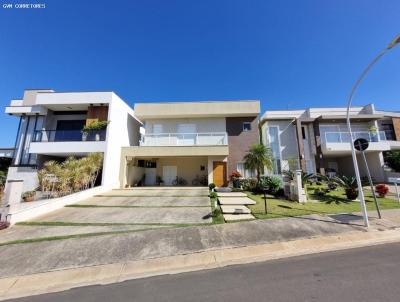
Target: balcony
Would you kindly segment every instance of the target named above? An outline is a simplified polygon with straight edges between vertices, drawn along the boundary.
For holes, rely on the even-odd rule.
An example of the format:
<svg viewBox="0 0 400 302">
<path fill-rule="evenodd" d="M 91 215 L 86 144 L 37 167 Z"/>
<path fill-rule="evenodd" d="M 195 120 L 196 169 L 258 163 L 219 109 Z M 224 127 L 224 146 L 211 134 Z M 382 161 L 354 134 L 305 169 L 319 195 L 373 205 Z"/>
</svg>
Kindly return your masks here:
<svg viewBox="0 0 400 302">
<path fill-rule="evenodd" d="M 84 133 L 80 130 L 43 130 L 35 131 L 32 142 L 66 142 L 89 141 L 105 141 L 106 133 L 106 129 L 102 130 L 91 130 Z"/>
<path fill-rule="evenodd" d="M 224 146 L 228 145 L 228 137 L 226 132 L 210 132 L 208 133 L 171 133 L 153 134 L 149 134 L 143 135 L 140 142 L 140 146 Z"/>
<path fill-rule="evenodd" d="M 35 131 L 31 142 L 29 146 L 29 153 L 38 154 L 62 156 L 79 156 L 94 152 L 104 152 L 106 147 L 106 129 L 102 130 L 94 130 L 84 133 L 80 130 L 43 130 Z"/>
<path fill-rule="evenodd" d="M 370 143 L 367 151 L 385 151 L 390 150 L 390 143 L 386 140 L 386 136 L 384 131 L 373 132 L 367 131 L 357 131 L 352 133 L 352 139 L 351 141 L 349 132 L 325 132 L 322 137 L 322 142 L 321 144 L 323 153 L 326 154 L 338 155 L 343 154 L 350 154 L 351 148 L 350 143 L 356 139 L 360 138 L 364 138 Z"/>
</svg>

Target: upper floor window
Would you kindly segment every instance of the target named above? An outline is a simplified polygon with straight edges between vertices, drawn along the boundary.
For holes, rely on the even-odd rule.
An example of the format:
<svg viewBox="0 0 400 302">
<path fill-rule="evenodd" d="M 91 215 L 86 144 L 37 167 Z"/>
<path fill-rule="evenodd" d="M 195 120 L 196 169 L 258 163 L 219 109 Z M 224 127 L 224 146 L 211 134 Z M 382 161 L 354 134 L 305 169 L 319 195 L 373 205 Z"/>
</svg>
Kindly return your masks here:
<svg viewBox="0 0 400 302">
<path fill-rule="evenodd" d="M 154 124 L 153 127 L 153 133 L 155 134 L 159 134 L 163 133 L 163 125 L 161 124 Z"/>
<path fill-rule="evenodd" d="M 243 122 L 243 131 L 251 131 L 251 123 L 249 122 Z"/>
</svg>

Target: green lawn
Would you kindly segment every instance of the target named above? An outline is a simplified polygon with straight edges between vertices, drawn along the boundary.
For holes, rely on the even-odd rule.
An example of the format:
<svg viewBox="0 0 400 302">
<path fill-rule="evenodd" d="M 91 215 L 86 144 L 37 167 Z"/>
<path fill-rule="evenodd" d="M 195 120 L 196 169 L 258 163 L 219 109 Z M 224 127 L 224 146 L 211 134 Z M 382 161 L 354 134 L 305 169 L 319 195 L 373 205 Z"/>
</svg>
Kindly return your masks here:
<svg viewBox="0 0 400 302">
<path fill-rule="evenodd" d="M 255 200 L 258 204 L 249 206 L 254 216 L 259 219 L 263 219 L 298 216 L 312 214 L 318 214 L 323 215 L 335 213 L 344 213 L 361 212 L 360 203 L 355 201 L 351 201 L 347 199 L 342 189 L 338 189 L 330 192 L 321 198 L 313 194 L 313 188 L 309 188 L 308 191 L 309 199 L 317 200 L 317 202 L 307 202 L 306 204 L 302 204 L 282 199 L 278 199 L 272 196 L 267 196 L 267 206 L 268 214 L 265 214 L 264 209 L 264 200 L 262 195 L 246 192 L 251 199 Z M 387 209 L 400 208 L 400 204 L 396 200 L 385 198 L 377 198 L 381 209 Z M 368 210 L 376 210 L 371 192 L 366 191 L 365 193 Z"/>
</svg>

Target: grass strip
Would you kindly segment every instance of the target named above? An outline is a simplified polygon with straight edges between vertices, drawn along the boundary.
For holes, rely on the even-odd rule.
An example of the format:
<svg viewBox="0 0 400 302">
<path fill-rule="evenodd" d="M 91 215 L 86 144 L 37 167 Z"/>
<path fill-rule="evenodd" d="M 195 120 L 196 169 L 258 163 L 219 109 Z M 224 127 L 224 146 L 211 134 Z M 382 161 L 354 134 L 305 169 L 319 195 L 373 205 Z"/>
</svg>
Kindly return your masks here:
<svg viewBox="0 0 400 302">
<path fill-rule="evenodd" d="M 65 207 L 80 208 L 200 208 L 209 207 L 208 205 L 204 206 L 141 206 L 121 205 L 100 205 L 82 204 L 74 204 L 70 205 L 66 205 Z"/>
<path fill-rule="evenodd" d="M 193 224 L 171 223 L 88 223 L 74 222 L 52 221 L 26 221 L 22 222 L 15 223 L 17 224 L 15 225 L 31 226 L 127 226 L 131 225 L 132 226 L 174 226 L 181 227 L 201 225 L 206 225 L 204 224 Z"/>
<path fill-rule="evenodd" d="M 225 222 L 221 209 L 218 205 L 217 202 L 217 198 L 210 198 L 211 206 L 213 210 L 212 215 L 212 223 L 215 224 L 221 224 L 225 223 Z"/>
<path fill-rule="evenodd" d="M 4 246 L 18 244 L 33 243 L 47 241 L 52 241 L 78 238 L 82 238 L 98 236 L 111 235 L 130 233 L 138 232 L 142 231 L 151 230 L 151 228 L 146 228 L 148 229 L 132 230 L 115 231 L 105 232 L 100 232 L 86 233 L 80 234 L 66 235 L 58 236 L 42 237 L 26 239 L 15 240 L 6 242 L 0 243 L 0 246 Z"/>
<path fill-rule="evenodd" d="M 161 198 L 176 197 L 186 198 L 201 197 L 210 197 L 207 195 L 170 195 L 160 196 L 159 194 L 156 194 L 152 195 L 95 195 L 92 197 L 110 197 L 108 198 L 117 197 L 133 198 L 140 197 L 147 197 L 152 198 L 157 197 Z"/>
</svg>

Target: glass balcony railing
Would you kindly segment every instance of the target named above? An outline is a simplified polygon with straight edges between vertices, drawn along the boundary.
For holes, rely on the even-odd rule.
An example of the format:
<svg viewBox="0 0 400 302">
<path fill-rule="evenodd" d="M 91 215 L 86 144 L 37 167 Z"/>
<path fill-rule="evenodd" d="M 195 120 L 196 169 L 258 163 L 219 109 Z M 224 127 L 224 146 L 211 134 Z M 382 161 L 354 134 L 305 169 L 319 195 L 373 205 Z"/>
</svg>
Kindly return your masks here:
<svg viewBox="0 0 400 302">
<path fill-rule="evenodd" d="M 373 132 L 367 131 L 356 131 L 352 133 L 352 141 L 359 138 L 363 138 L 370 142 L 373 142 L 386 141 L 386 136 L 384 131 Z M 347 132 L 325 132 L 324 138 L 326 143 L 350 143 L 350 134 Z"/>
<path fill-rule="evenodd" d="M 86 132 L 82 132 L 82 130 L 43 130 L 35 131 L 32 142 L 66 142 L 89 141 L 105 141 L 106 135 L 106 128 L 101 130 L 90 130 Z"/>
<path fill-rule="evenodd" d="M 226 132 L 211 132 L 207 133 L 173 133 L 151 134 L 146 134 L 142 136 L 140 143 L 141 146 L 179 146 L 212 145 L 228 145 L 228 137 Z"/>
</svg>

